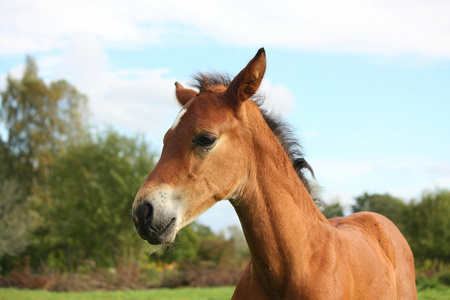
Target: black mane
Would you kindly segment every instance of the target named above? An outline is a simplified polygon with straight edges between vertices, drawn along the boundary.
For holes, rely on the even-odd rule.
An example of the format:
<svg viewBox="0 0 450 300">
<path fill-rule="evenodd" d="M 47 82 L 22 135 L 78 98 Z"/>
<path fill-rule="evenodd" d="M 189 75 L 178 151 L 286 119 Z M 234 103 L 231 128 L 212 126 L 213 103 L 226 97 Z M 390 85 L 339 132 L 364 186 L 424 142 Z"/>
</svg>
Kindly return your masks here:
<svg viewBox="0 0 450 300">
<path fill-rule="evenodd" d="M 295 138 L 289 125 L 281 119 L 281 118 L 270 113 L 264 108 L 262 108 L 264 101 L 264 95 L 257 94 L 251 98 L 258 106 L 266 123 L 277 138 L 291 162 L 296 172 L 310 195 L 312 195 L 312 188 L 309 180 L 304 173 L 309 172 L 314 179 L 314 173 L 312 167 L 307 162 L 304 157 L 301 146 L 296 138 Z M 231 83 L 232 78 L 229 74 L 213 73 L 199 73 L 193 77 L 194 81 L 191 85 L 196 88 L 201 92 L 207 91 L 208 86 L 220 85 L 227 86 Z"/>
</svg>

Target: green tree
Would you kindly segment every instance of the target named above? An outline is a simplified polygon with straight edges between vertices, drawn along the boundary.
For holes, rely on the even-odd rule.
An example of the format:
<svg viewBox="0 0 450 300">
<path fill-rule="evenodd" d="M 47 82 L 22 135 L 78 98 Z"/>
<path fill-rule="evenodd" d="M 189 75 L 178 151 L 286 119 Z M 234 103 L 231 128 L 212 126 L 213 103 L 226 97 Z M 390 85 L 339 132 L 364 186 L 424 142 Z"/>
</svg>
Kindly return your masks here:
<svg viewBox="0 0 450 300">
<path fill-rule="evenodd" d="M 125 256 L 138 256 L 141 249 L 141 241 L 133 235 L 130 211 L 135 194 L 146 177 L 154 166 L 154 156 L 150 153 L 148 145 L 141 139 L 122 136 L 111 130 L 106 133 L 80 145 L 70 146 L 64 154 L 57 158 L 46 179 L 46 191 L 42 192 L 45 209 L 41 216 L 49 232 L 46 236 L 47 248 L 53 249 L 53 256 L 57 257 L 59 261 L 64 261 L 68 271 L 76 269 L 78 263 L 87 259 L 94 261 L 99 266 L 110 266 Z"/>
<path fill-rule="evenodd" d="M 371 194 L 365 193 L 360 196 L 355 198 L 356 204 L 352 206 L 353 212 L 366 211 L 376 212 L 383 215 L 392 221 L 403 233 L 405 232 L 406 220 L 405 218 L 407 214 L 408 206 L 401 200 L 388 194 Z"/>
<path fill-rule="evenodd" d="M 25 250 L 29 243 L 30 239 L 30 230 L 32 215 L 28 209 L 29 203 L 24 190 L 18 183 L 14 181 L 5 180 L 0 183 L 0 259 L 6 255 L 13 256 L 19 255 Z"/>
<path fill-rule="evenodd" d="M 215 266 L 219 265 L 230 264 L 230 260 L 232 259 L 232 254 L 234 250 L 234 246 L 233 243 L 226 239 L 223 234 L 216 234 L 208 227 L 204 225 L 200 224 L 195 224 L 195 230 L 201 238 L 198 249 L 197 254 L 197 261 L 209 261 L 214 262 Z"/>
<path fill-rule="evenodd" d="M 25 246 L 31 244 L 32 249 L 27 250 L 25 254 L 33 256 L 43 251 L 41 241 L 47 231 L 42 224 L 38 224 L 40 219 L 35 217 L 37 212 L 46 207 L 39 202 L 38 189 L 46 189 L 42 185 L 45 177 L 49 172 L 55 157 L 58 153 L 62 153 L 68 144 L 76 144 L 87 135 L 87 98 L 63 79 L 46 84 L 43 79 L 39 77 L 37 65 L 33 58 L 27 56 L 25 69 L 22 78 L 18 79 L 8 76 L 5 89 L 1 93 L 0 116 L 0 126 L 3 132 L 0 136 L 0 180 L 2 211 L 1 222 L 5 222 L 2 228 L 2 243 L 5 255 L 0 263 L 4 270 L 12 266 L 11 261 L 18 259 L 10 256 L 19 254 Z M 39 230 L 29 235 L 30 228 Z M 11 238 L 16 238 L 15 242 L 6 242 Z M 10 234 L 13 229 L 17 230 L 14 234 Z M 14 243 L 14 251 L 10 249 Z M 33 246 L 33 239 L 37 241 Z"/>
<path fill-rule="evenodd" d="M 32 183 L 40 183 L 51 166 L 56 153 L 62 150 L 67 143 L 73 143 L 80 139 L 85 134 L 87 102 L 87 98 L 81 94 L 65 80 L 54 81 L 47 85 L 38 74 L 38 70 L 35 60 L 27 56 L 25 69 L 22 79 L 16 79 L 8 75 L 6 88 L 1 94 L 1 102 L 0 119 L 6 131 L 6 139 L 0 149 L 3 153 L 0 155 L 2 167 L 8 178 L 14 178 L 30 188 Z"/>
<path fill-rule="evenodd" d="M 413 200 L 410 204 L 410 212 L 408 220 L 406 235 L 417 261 L 422 262 L 426 259 L 437 259 L 449 263 L 450 259 L 450 190 L 437 190 L 433 192 L 424 192 L 421 201 L 417 203 Z"/>
<path fill-rule="evenodd" d="M 343 208 L 338 200 L 334 203 L 325 205 L 325 207 L 321 209 L 322 212 L 327 219 L 336 217 L 340 217 L 344 216 L 343 212 Z"/>
</svg>

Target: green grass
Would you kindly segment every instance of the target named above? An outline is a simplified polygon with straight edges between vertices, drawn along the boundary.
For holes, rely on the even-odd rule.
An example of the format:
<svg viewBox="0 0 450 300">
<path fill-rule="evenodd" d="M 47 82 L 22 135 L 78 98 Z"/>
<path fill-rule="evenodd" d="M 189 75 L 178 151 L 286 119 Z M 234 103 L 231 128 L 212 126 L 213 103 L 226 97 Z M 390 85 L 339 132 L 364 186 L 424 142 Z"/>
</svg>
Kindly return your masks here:
<svg viewBox="0 0 450 300">
<path fill-rule="evenodd" d="M 100 299 L 111 300 L 138 300 L 142 299 L 175 300 L 199 299 L 212 300 L 230 299 L 234 291 L 234 287 L 219 287 L 215 288 L 188 288 L 166 289 L 156 289 L 132 291 L 111 291 L 103 292 L 99 291 L 91 292 L 52 292 L 41 290 L 21 290 L 10 288 L 0 288 L 0 300 L 62 300 L 85 299 L 102 300 Z M 450 287 L 441 287 L 433 289 L 427 289 L 419 291 L 418 295 L 419 300 L 446 300 L 450 299 Z"/>
<path fill-rule="evenodd" d="M 450 287 L 448 286 L 440 286 L 433 289 L 428 289 L 420 290 L 418 293 L 418 299 L 421 300 L 449 300 L 450 298 Z"/>
<path fill-rule="evenodd" d="M 52 292 L 41 290 L 21 290 L 10 288 L 0 288 L 0 300 L 71 300 L 75 299 L 114 300 L 135 300 L 146 299 L 177 300 L 200 299 L 217 300 L 230 299 L 234 291 L 234 287 L 217 287 L 213 288 L 188 288 L 166 289 L 155 289 L 131 291 L 112 291 L 72 292 Z"/>
</svg>

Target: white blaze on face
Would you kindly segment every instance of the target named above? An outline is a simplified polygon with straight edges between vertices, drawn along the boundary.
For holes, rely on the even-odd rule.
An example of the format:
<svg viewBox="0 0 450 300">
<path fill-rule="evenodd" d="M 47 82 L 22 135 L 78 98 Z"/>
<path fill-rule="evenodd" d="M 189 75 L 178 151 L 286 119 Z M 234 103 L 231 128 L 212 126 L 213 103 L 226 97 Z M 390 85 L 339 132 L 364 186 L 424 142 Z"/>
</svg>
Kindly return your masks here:
<svg viewBox="0 0 450 300">
<path fill-rule="evenodd" d="M 171 128 L 172 130 L 176 128 L 181 119 L 182 116 L 186 113 L 187 109 L 183 107 L 180 111 L 173 124 Z"/>
</svg>

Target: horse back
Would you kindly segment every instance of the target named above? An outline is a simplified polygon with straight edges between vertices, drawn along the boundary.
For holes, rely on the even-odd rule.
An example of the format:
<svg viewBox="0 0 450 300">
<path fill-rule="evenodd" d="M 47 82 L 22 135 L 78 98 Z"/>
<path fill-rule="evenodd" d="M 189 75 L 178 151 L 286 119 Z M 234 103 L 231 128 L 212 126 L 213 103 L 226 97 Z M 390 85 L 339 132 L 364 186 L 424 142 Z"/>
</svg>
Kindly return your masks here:
<svg viewBox="0 0 450 300">
<path fill-rule="evenodd" d="M 386 293 L 386 291 L 392 289 L 396 295 L 392 298 L 403 299 L 417 299 L 415 283 L 415 272 L 413 254 L 405 238 L 394 224 L 387 218 L 379 214 L 371 212 L 360 212 L 344 217 L 333 218 L 329 220 L 330 224 L 336 228 L 343 240 L 346 246 L 350 265 L 352 263 L 353 276 L 358 283 L 355 288 L 364 289 L 366 285 L 372 288 L 377 285 L 380 293 Z M 363 282 L 365 278 L 367 282 Z"/>
</svg>

